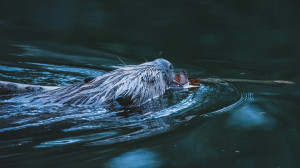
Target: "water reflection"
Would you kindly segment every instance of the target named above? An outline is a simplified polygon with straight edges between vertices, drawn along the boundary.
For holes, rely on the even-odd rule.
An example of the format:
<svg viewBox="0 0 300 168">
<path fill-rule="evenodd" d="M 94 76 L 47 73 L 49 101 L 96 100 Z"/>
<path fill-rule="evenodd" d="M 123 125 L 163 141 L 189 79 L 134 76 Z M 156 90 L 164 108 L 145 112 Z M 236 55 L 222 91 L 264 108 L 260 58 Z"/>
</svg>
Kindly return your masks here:
<svg viewBox="0 0 300 168">
<path fill-rule="evenodd" d="M 105 131 L 107 132 L 101 133 L 91 134 L 78 136 L 65 138 L 61 139 L 59 139 L 51 141 L 43 142 L 33 148 L 44 148 L 49 147 L 47 148 L 58 146 L 63 146 L 76 143 L 81 143 L 96 140 L 109 138 L 110 137 L 118 134 L 118 132 L 116 131 Z"/>
<path fill-rule="evenodd" d="M 140 149 L 136 150 L 128 152 L 125 153 L 120 156 L 114 158 L 107 163 L 106 164 L 107 167 L 110 168 L 122 168 L 126 167 L 135 168 L 154 168 L 161 167 L 162 165 L 162 158 L 156 153 L 150 150 L 146 149 Z"/>
<path fill-rule="evenodd" d="M 239 92 L 234 86 L 227 84 L 212 86 L 201 86 L 200 88 L 192 90 L 184 90 L 169 92 L 164 96 L 156 100 L 152 101 L 137 109 L 104 109 L 100 107 L 76 106 L 77 107 L 53 106 L 27 105 L 25 101 L 18 97 L 7 100 L 3 97 L 0 116 L 1 123 L 0 132 L 7 135 L 6 139 L 14 138 L 18 137 L 23 138 L 28 136 L 37 137 L 46 136 L 46 139 L 32 144 L 34 148 L 40 148 L 61 146 L 76 145 L 100 146 L 141 139 L 173 130 L 178 126 L 185 124 L 193 120 L 197 116 L 219 110 L 219 112 L 226 111 L 226 107 L 233 107 L 239 104 L 243 99 Z M 26 75 L 13 76 L 19 81 L 25 80 L 34 76 L 34 81 L 39 84 L 47 83 L 46 85 L 59 83 L 66 84 L 82 80 L 81 78 L 90 74 L 101 74 L 107 70 L 103 65 L 96 69 L 76 66 L 45 63 L 26 62 L 22 66 L 26 70 Z M 43 53 L 47 56 L 52 58 L 52 51 L 48 51 L 35 47 L 31 47 L 27 45 L 20 46 L 25 50 L 18 56 L 30 55 L 38 56 L 34 52 Z M 4 72 L 7 68 L 4 65 L 2 69 Z M 55 136 L 51 134 L 56 132 L 60 132 Z M 68 137 L 64 137 L 64 133 L 68 133 Z M 66 60 L 73 57 L 66 56 Z M 109 68 L 113 69 L 116 67 L 112 66 Z M 196 111 L 201 108 L 201 112 Z M 64 55 L 63 52 L 59 55 Z M 18 133 L 23 132 L 23 134 Z"/>
<path fill-rule="evenodd" d="M 258 160 L 270 158 L 279 159 L 278 153 L 284 154 L 288 159 L 289 143 L 296 145 L 298 135 L 296 131 L 289 129 L 282 132 L 273 132 L 280 125 L 291 125 L 296 129 L 299 124 L 293 116 L 297 116 L 297 106 L 291 101 L 285 99 L 276 88 L 269 87 L 260 92 L 261 86 L 222 84 L 208 86 L 204 85 L 194 90 L 186 90 L 171 92 L 151 103 L 146 105 L 139 109 L 102 109 L 98 107 L 92 107 L 78 106 L 74 107 L 56 106 L 30 106 L 20 102 L 5 102 L 6 96 L 2 97 L 0 109 L 0 125 L 1 139 L 0 148 L 6 152 L 0 155 L 10 162 L 18 157 L 24 157 L 23 161 L 17 163 L 21 164 L 28 159 L 32 159 L 29 154 L 34 150 L 35 161 L 47 166 L 46 162 L 42 163 L 45 159 L 56 163 L 57 156 L 73 162 L 78 158 L 79 160 L 84 158 L 90 161 L 93 166 L 100 162 L 108 167 L 132 166 L 143 167 L 151 165 L 153 167 L 167 166 L 174 167 L 209 165 L 215 167 L 219 167 L 226 163 L 221 159 L 230 160 L 231 166 L 254 165 L 259 165 Z M 62 83 L 66 84 L 82 80 L 83 77 L 89 74 L 102 73 L 108 70 L 116 68 L 112 63 L 99 66 L 93 66 L 99 63 L 89 63 L 87 67 L 66 64 L 40 63 L 22 60 L 26 63 L 4 65 L 0 67 L 0 74 L 8 74 L 9 79 L 14 78 L 18 81 L 25 81 L 36 76 L 38 85 L 44 83 L 48 84 Z M 221 67 L 226 70 L 225 74 L 233 72 L 238 75 L 242 72 L 254 76 L 263 72 L 259 70 L 234 64 L 211 61 L 210 65 L 207 61 L 205 66 L 201 67 L 204 72 L 210 68 Z M 156 145 L 160 152 L 154 152 L 145 148 L 136 151 L 136 143 L 147 141 L 152 138 L 160 141 Z M 289 113 L 277 113 L 277 109 L 284 109 L 287 107 L 293 111 L 293 115 Z M 267 151 L 280 145 L 277 154 L 270 156 Z M 190 75 L 199 75 L 199 69 L 189 69 Z M 280 104 L 286 107 L 281 107 L 271 100 L 281 98 Z M 110 154 L 123 149 L 124 153 L 116 156 Z M 64 151 L 55 155 L 48 153 L 53 150 Z M 267 142 L 275 139 L 276 143 L 265 146 Z M 294 140 L 282 139 L 283 136 L 294 137 Z M 64 150 L 73 149 L 77 151 L 70 154 Z M 47 153 L 50 154 L 48 158 L 38 157 Z M 12 166 L 14 162 L 6 163 L 6 167 Z M 146 143 L 141 146 L 151 147 L 151 144 Z M 20 68 L 19 71 L 10 71 L 15 68 Z M 27 75 L 16 75 L 16 72 Z M 82 161 L 81 165 L 89 164 Z M 66 82 L 63 78 L 71 79 Z M 179 140 L 175 137 L 182 136 Z M 238 160 L 232 165 L 233 160 Z M 55 74 L 61 74 L 61 78 Z M 180 132 L 183 127 L 184 131 Z M 48 57 L 52 57 L 51 53 Z"/>
<path fill-rule="evenodd" d="M 276 124 L 275 120 L 271 118 L 271 117 L 267 112 L 255 105 L 250 103 L 247 103 L 240 108 L 234 111 L 228 119 L 226 124 L 230 127 L 240 129 L 250 129 L 254 127 L 259 127 L 265 129 L 273 129 Z"/>
<path fill-rule="evenodd" d="M 30 107 L 18 104 L 0 102 L 0 157 L 1 167 L 99 167 L 105 166 L 112 167 L 141 166 L 153 165 L 160 167 L 299 167 L 300 163 L 299 144 L 300 140 L 299 105 L 300 100 L 299 55 L 300 51 L 299 16 L 299 1 L 259 1 L 175 0 L 163 1 L 147 0 L 130 2 L 126 1 L 36 0 L 2 0 L 0 7 L 0 80 L 43 85 L 65 85 L 80 81 L 88 76 L 112 70 L 123 65 L 116 57 L 120 57 L 126 64 L 138 64 L 155 58 L 161 50 L 164 54 L 159 56 L 171 61 L 176 68 L 184 68 L 190 77 L 221 77 L 255 79 L 279 79 L 290 80 L 299 84 L 294 87 L 277 87 L 246 85 L 205 86 L 197 90 L 167 96 L 160 104 L 161 109 L 144 109 L 128 115 L 117 110 L 108 111 L 83 107 Z M 6 99 L 11 97 L 6 95 L 0 99 Z"/>
</svg>

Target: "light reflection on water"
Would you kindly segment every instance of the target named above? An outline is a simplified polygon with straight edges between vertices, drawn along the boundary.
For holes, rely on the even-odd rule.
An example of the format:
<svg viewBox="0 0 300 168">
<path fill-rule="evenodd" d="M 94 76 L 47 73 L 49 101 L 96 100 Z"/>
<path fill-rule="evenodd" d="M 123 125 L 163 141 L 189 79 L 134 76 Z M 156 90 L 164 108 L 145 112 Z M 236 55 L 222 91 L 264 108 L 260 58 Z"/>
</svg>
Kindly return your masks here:
<svg viewBox="0 0 300 168">
<path fill-rule="evenodd" d="M 69 137 L 59 138 L 61 137 L 47 139 L 34 147 L 36 148 L 51 147 L 75 144 L 104 145 L 148 137 L 174 129 L 177 126 L 187 122 L 196 116 L 213 111 L 217 110 L 218 107 L 210 108 L 214 104 L 220 104 L 219 108 L 221 109 L 225 106 L 233 105 L 239 98 L 238 92 L 230 85 L 219 86 L 213 87 L 202 86 L 194 91 L 176 91 L 156 101 L 155 109 L 151 108 L 153 104 L 146 105 L 141 109 L 136 112 L 129 112 L 135 114 L 127 116 L 128 112 L 118 111 L 109 111 L 97 107 L 76 107 L 50 106 L 28 105 L 23 103 L 11 104 L 3 104 L 1 107 L 2 110 L 0 118 L 2 120 L 0 131 L 3 134 L 11 134 L 16 136 L 21 132 L 25 132 L 25 138 L 27 131 L 30 132 L 30 136 L 39 137 L 39 134 L 44 135 L 50 134 L 58 131 L 67 133 L 71 133 Z M 33 84 L 42 84 L 48 81 L 52 81 L 51 84 L 67 84 L 82 80 L 82 77 L 92 75 L 101 75 L 105 70 L 97 70 L 90 68 L 84 68 L 65 65 L 55 65 L 43 63 L 26 62 L 22 64 L 23 68 L 2 66 L 0 68 L 1 71 L 10 72 L 10 70 L 15 69 L 27 75 L 20 75 L 10 74 L 20 81 L 35 76 Z M 46 51 L 25 45 L 18 45 L 18 47 L 26 48 L 25 53 L 18 56 L 25 55 L 38 55 L 52 52 Z M 194 109 L 201 109 L 204 111 L 198 114 L 187 113 Z M 231 98 L 225 101 L 219 97 L 231 95 Z M 226 92 L 221 91 L 224 86 L 228 88 Z M 82 131 L 94 131 L 87 134 Z M 34 133 L 37 128 L 39 133 Z M 61 77 L 56 76 L 60 73 Z M 110 67 L 113 69 L 114 65 Z"/>
<path fill-rule="evenodd" d="M 300 46 L 299 1 L 242 1 L 238 0 L 226 1 L 211 0 L 147 1 L 84 1 L 52 0 L 48 1 L 32 0 L 3 0 L 0 6 L 0 80 L 32 84 L 62 86 L 78 82 L 89 76 L 98 75 L 127 64 L 137 64 L 160 57 L 167 59 L 174 64 L 177 72 L 182 68 L 188 73 L 189 77 L 217 77 L 272 80 L 280 79 L 293 81 L 298 84 L 294 86 L 272 86 L 245 84 L 203 86 L 199 89 L 165 94 L 156 104 L 157 108 L 146 107 L 133 111 L 117 109 L 109 111 L 103 109 L 90 107 L 55 107 L 27 106 L 21 103 L 6 103 L 0 101 L 0 168 L 28 167 L 32 168 L 65 167 L 79 168 L 94 167 L 146 167 L 150 165 L 154 167 L 228 167 L 232 168 L 265 167 L 300 167 L 300 91 L 299 64 Z M 1 96 L 2 101 L 12 96 Z"/>
<path fill-rule="evenodd" d="M 180 161 L 183 165 L 200 159 L 203 164 L 212 157 L 221 156 L 226 152 L 230 157 L 250 150 L 240 147 L 232 146 L 230 130 L 237 130 L 250 131 L 254 129 L 269 131 L 276 128 L 279 122 L 277 116 L 265 109 L 265 105 L 257 105 L 257 98 L 251 86 L 238 86 L 230 84 L 222 84 L 218 85 L 203 85 L 199 88 L 192 90 L 185 90 L 168 93 L 154 102 L 149 103 L 138 109 L 114 109 L 108 110 L 97 107 L 75 106 L 49 106 L 29 105 L 22 103 L 6 103 L 7 96 L 2 96 L 0 111 L 0 128 L 1 138 L 0 149 L 2 150 L 0 158 L 8 159 L 7 165 L 13 165 L 12 160 L 22 157 L 18 164 L 22 164 L 29 158 L 28 153 L 33 152 L 37 162 L 42 162 L 46 159 L 54 161 L 58 156 L 67 160 L 81 159 L 87 157 L 93 162 L 99 160 L 108 167 L 119 167 L 123 166 L 144 167 L 150 165 L 155 168 L 167 164 L 173 166 L 177 161 L 167 161 L 171 159 L 151 149 L 136 147 L 135 143 L 147 143 L 153 139 L 164 139 L 168 141 L 176 137 L 176 132 L 183 134 L 181 129 L 188 127 L 184 132 L 197 128 L 192 134 L 175 144 L 159 144 L 161 149 L 169 151 L 175 155 L 182 150 L 190 152 L 185 156 L 186 161 Z M 33 62 L 25 59 L 20 62 L 2 65 L 0 67 L 0 76 L 7 80 L 20 81 L 24 83 L 47 85 L 65 85 L 81 81 L 87 76 L 100 75 L 106 71 L 114 69 L 121 65 L 115 64 L 115 60 L 97 58 L 100 62 L 90 62 L 83 67 L 73 64 Z M 66 150 L 76 150 L 69 153 L 48 154 L 51 151 Z M 199 69 L 189 68 L 190 75 L 199 75 Z M 281 95 L 270 92 L 263 92 L 260 96 L 279 96 Z M 238 70 L 233 69 L 251 74 L 249 67 L 244 69 L 240 66 Z M 51 58 L 51 52 L 44 52 L 39 48 L 39 54 L 44 53 Z M 119 151 L 122 145 L 132 147 L 123 151 Z M 63 58 L 70 59 L 74 58 L 60 53 Z M 288 119 L 292 124 L 297 125 L 294 120 Z M 32 53 L 27 45 L 26 52 Z M 49 154 L 48 158 L 38 155 Z M 102 66 L 100 60 L 106 60 Z M 239 144 L 237 139 L 234 143 Z M 174 135 L 169 138 L 169 134 Z M 22 56 L 21 52 L 18 57 Z"/>
<path fill-rule="evenodd" d="M 276 125 L 276 121 L 266 114 L 267 113 L 255 105 L 247 104 L 242 107 L 238 109 L 233 113 L 231 115 L 227 120 L 229 128 L 230 127 L 234 127 L 244 129 L 250 129 L 254 127 L 260 127 L 266 129 L 272 129 Z"/>
<path fill-rule="evenodd" d="M 156 153 L 146 149 L 137 149 L 139 150 L 132 151 L 125 153 L 120 156 L 116 157 L 109 161 L 106 165 L 109 168 L 122 168 L 126 167 L 135 168 L 156 168 L 161 166 L 162 164 L 161 159 Z"/>
<path fill-rule="evenodd" d="M 0 116 L 3 120 L 0 132 L 7 134 L 17 133 L 22 131 L 39 129 L 39 133 L 49 133 L 59 131 L 74 134 L 81 133 L 79 137 L 77 136 L 59 139 L 51 140 L 42 143 L 35 147 L 48 147 L 66 145 L 74 143 L 82 143 L 92 145 L 104 145 L 111 144 L 138 139 L 151 136 L 171 130 L 182 124 L 186 123 L 193 118 L 202 114 L 210 112 L 211 104 L 216 103 L 223 104 L 233 103 L 240 97 L 235 90 L 225 93 L 221 92 L 216 88 L 203 86 L 193 92 L 187 91 L 179 93 L 175 92 L 170 96 L 165 96 L 157 100 L 155 108 L 152 108 L 153 103 L 146 104 L 143 108 L 137 111 L 133 110 L 125 113 L 121 108 L 120 111 L 108 111 L 99 107 L 75 106 L 76 107 L 53 106 L 28 105 L 20 103 L 11 105 L 9 104 L 2 106 L 2 115 Z M 225 102 L 221 99 L 216 99 L 216 94 L 225 96 L 229 94 L 237 94 L 229 102 Z M 207 110 L 200 113 L 187 113 L 194 109 L 198 109 Z M 86 134 L 82 131 L 88 131 L 91 130 L 101 133 Z M 127 117 L 127 113 L 134 113 Z M 87 138 L 78 138 L 83 136 Z M 210 98 L 214 98 L 213 102 Z M 46 131 L 42 129 L 47 128 Z M 177 97 L 183 97 L 180 99 Z"/>
</svg>

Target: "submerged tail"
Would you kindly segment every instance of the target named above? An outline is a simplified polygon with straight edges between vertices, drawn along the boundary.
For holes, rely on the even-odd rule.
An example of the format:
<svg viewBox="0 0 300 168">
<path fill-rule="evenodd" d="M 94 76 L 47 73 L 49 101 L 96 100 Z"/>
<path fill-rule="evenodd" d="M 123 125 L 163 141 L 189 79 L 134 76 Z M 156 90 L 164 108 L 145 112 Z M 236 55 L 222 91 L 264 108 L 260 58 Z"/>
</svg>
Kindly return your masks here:
<svg viewBox="0 0 300 168">
<path fill-rule="evenodd" d="M 58 88 L 60 87 L 50 86 L 46 86 L 32 85 L 17 83 L 12 82 L 0 81 L 0 94 L 11 94 L 16 93 L 33 92 L 40 91 L 53 90 Z"/>
</svg>

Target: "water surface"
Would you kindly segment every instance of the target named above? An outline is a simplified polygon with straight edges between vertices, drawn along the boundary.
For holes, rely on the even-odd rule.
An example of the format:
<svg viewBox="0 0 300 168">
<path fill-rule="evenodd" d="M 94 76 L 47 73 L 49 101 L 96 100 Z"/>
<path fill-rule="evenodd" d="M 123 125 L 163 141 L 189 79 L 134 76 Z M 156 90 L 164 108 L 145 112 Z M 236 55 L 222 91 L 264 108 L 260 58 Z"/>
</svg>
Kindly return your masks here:
<svg viewBox="0 0 300 168">
<path fill-rule="evenodd" d="M 212 0 L 194 1 L 138 1 L 134 2 L 74 1 L 15 1 L 4 2 L 0 9 L 0 80 L 30 84 L 62 86 L 80 82 L 86 77 L 100 75 L 124 65 L 138 64 L 162 57 L 172 62 L 177 72 L 184 68 L 190 77 L 213 77 L 272 80 L 277 79 L 296 81 L 294 86 L 273 86 L 250 84 L 236 84 L 202 85 L 197 89 L 168 92 L 154 103 L 135 109 L 109 109 L 81 106 L 43 106 L 14 102 L 5 102 L 13 95 L 1 95 L 0 100 L 0 167 L 229 167 L 300 167 L 300 124 L 299 53 L 299 2 L 285 1 L 260 2 L 256 1 L 242 2 L 237 1 L 221 2 Z"/>
</svg>

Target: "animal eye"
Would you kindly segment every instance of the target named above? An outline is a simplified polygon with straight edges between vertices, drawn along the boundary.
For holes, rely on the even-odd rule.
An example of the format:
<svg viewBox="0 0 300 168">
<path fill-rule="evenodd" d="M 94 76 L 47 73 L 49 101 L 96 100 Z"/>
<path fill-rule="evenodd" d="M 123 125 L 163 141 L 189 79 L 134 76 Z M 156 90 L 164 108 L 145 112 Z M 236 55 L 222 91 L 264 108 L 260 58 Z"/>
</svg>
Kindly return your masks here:
<svg viewBox="0 0 300 168">
<path fill-rule="evenodd" d="M 169 69 L 173 69 L 173 65 L 171 65 L 170 64 Z"/>
</svg>

